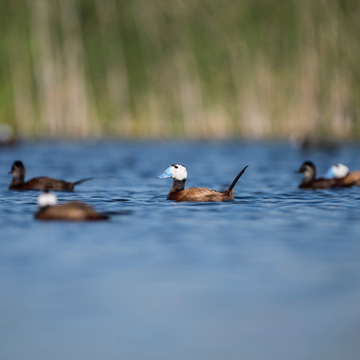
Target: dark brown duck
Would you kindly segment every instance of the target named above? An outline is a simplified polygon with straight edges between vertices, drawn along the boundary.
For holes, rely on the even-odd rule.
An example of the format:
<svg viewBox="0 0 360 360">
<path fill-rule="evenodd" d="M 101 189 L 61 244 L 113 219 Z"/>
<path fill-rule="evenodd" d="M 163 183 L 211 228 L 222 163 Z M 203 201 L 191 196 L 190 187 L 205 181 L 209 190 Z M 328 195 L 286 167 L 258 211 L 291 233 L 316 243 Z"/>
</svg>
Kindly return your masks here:
<svg viewBox="0 0 360 360">
<path fill-rule="evenodd" d="M 95 210 L 89 205 L 81 202 L 69 202 L 61 204 L 57 204 L 57 199 L 55 194 L 49 192 L 45 192 L 38 197 L 38 201 L 39 209 L 35 214 L 35 218 L 39 220 L 49 221 L 53 220 L 74 221 L 90 221 L 105 220 L 109 217 L 105 214 L 99 213 Z"/>
<path fill-rule="evenodd" d="M 26 169 L 21 161 L 15 161 L 12 166 L 11 171 L 8 173 L 13 175 L 12 181 L 8 189 L 15 190 L 41 190 L 64 191 L 73 191 L 75 186 L 83 182 L 92 179 L 90 178 L 83 179 L 75 182 L 70 182 L 62 180 L 59 180 L 48 177 L 37 177 L 30 180 L 26 181 L 25 180 Z"/>
<path fill-rule="evenodd" d="M 303 173 L 304 177 L 301 183 L 300 182 L 299 188 L 310 190 L 321 189 L 327 189 L 337 187 L 348 187 L 352 185 L 344 184 L 340 179 L 316 178 L 316 173 L 317 175 L 315 164 L 310 161 L 305 161 L 297 172 L 298 173 Z"/>
<path fill-rule="evenodd" d="M 185 189 L 185 184 L 187 177 L 187 170 L 185 166 L 178 164 L 173 164 L 161 175 L 157 178 L 173 178 L 173 183 L 169 193 L 168 194 L 166 199 L 181 202 L 187 201 L 192 202 L 217 202 L 233 200 L 234 198 L 234 191 L 233 189 L 239 179 L 245 171 L 248 166 L 244 167 L 244 168 L 237 176 L 227 190 L 223 192 L 217 191 L 207 188 L 197 187 L 199 188 L 191 188 Z"/>
</svg>

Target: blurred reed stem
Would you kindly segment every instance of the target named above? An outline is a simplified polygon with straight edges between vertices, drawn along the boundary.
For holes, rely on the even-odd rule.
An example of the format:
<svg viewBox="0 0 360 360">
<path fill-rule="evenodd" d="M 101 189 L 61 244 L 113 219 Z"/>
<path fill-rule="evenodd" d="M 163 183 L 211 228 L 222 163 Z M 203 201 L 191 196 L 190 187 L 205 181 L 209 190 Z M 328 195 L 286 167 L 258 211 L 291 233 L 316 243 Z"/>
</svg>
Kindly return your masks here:
<svg viewBox="0 0 360 360">
<path fill-rule="evenodd" d="M 294 135 L 328 137 L 339 139 L 358 139 L 360 135 L 360 43 L 357 38 L 360 31 L 360 3 L 354 0 L 282 1 L 182 0 L 34 0 L 18 0 L 4 4 L 0 17 L 0 123 L 10 123 L 19 135 L 29 137 L 67 137 L 80 138 L 105 136 L 127 138 L 164 138 L 168 137 L 211 138 L 243 137 L 254 138 L 282 138 Z"/>
</svg>

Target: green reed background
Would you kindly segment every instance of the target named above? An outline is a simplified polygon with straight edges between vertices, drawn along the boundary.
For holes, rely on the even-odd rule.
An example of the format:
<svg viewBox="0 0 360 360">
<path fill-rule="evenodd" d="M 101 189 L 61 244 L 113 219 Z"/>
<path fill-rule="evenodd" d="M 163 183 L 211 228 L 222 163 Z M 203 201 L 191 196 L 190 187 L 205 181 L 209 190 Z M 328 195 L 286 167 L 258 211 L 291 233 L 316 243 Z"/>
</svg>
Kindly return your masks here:
<svg viewBox="0 0 360 360">
<path fill-rule="evenodd" d="M 13 0 L 1 2 L 0 24 L 0 123 L 10 123 L 21 137 L 79 137 L 108 136 L 139 138 L 185 137 L 218 138 L 239 136 L 253 138 L 286 137 L 294 135 L 313 135 L 343 139 L 360 138 L 360 1 L 356 0 L 57 0 Z"/>
</svg>

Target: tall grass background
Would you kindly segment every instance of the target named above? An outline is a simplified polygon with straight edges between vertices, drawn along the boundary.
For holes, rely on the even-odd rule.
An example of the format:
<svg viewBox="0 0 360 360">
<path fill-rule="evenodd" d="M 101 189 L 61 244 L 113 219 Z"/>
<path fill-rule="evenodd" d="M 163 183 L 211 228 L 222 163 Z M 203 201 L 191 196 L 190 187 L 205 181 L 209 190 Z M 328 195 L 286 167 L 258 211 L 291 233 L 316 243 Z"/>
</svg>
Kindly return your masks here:
<svg viewBox="0 0 360 360">
<path fill-rule="evenodd" d="M 360 1 L 354 0 L 161 0 L 3 0 L 0 15 L 0 123 L 9 123 L 20 137 L 66 137 L 81 138 L 106 136 L 126 138 L 165 138 L 169 137 L 212 138 L 242 137 L 251 138 L 273 138 L 310 135 L 340 139 L 356 139 L 360 137 Z"/>
</svg>

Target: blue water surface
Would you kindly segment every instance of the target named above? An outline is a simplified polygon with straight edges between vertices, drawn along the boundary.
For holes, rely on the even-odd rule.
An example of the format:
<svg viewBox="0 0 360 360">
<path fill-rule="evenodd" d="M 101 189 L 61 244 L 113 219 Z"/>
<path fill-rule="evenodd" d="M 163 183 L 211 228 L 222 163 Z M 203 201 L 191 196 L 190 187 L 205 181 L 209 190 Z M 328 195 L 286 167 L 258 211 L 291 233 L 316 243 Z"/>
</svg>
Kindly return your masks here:
<svg viewBox="0 0 360 360">
<path fill-rule="evenodd" d="M 222 142 L 28 142 L 15 147 L 0 150 L 0 358 L 6 360 L 72 359 L 179 360 L 247 360 L 360 359 L 360 188 L 308 191 L 297 189 L 302 176 L 294 173 L 305 159 L 315 161 L 321 175 L 335 162 L 343 162 L 353 169 L 360 169 L 360 145 L 349 144 L 330 152 L 320 151 L 306 153 L 293 149 L 286 143 Z M 95 179 L 77 186 L 75 192 L 57 193 L 59 201 L 81 200 L 112 216 L 108 222 L 85 223 L 39 222 L 34 219 L 38 191 L 18 192 L 7 190 L 12 176 L 7 174 L 14 160 L 22 160 L 27 168 L 27 178 L 44 175 L 72 181 L 88 177 Z M 171 185 L 171 179 L 155 179 L 172 163 L 185 164 L 188 170 L 187 186 L 204 186 L 224 191 L 244 165 L 250 165 L 235 188 L 235 200 L 227 203 L 176 203 L 165 200 Z"/>
</svg>

